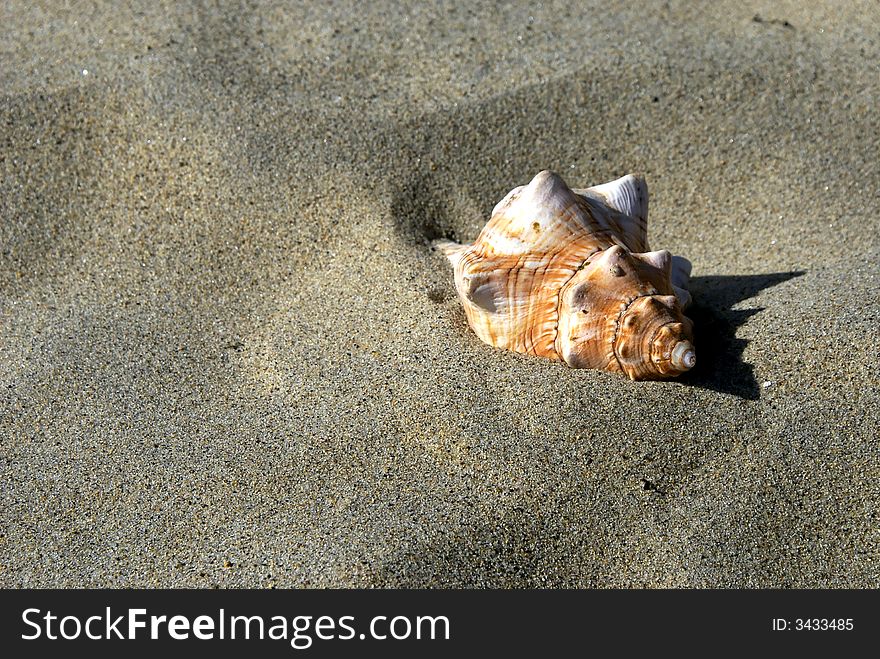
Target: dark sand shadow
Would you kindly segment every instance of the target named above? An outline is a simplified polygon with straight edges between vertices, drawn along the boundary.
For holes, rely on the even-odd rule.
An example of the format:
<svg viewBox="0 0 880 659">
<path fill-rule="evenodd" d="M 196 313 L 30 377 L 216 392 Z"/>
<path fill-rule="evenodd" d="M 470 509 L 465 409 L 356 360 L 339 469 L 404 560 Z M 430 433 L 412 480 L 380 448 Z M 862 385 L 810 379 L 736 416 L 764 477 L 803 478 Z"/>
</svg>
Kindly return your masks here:
<svg viewBox="0 0 880 659">
<path fill-rule="evenodd" d="M 391 211 L 399 238 L 412 247 L 430 245 L 433 240 L 446 239 L 458 242 L 461 240 L 452 220 L 453 214 L 449 206 L 447 198 L 439 194 L 437 186 L 432 187 L 424 176 L 415 176 L 398 189 L 393 191 L 391 202 Z"/>
<path fill-rule="evenodd" d="M 685 312 L 695 323 L 695 341 L 698 353 L 697 367 L 691 372 L 679 379 L 684 383 L 711 390 L 734 395 L 747 400 L 759 399 L 760 388 L 753 374 L 753 366 L 743 361 L 742 356 L 748 341 L 737 337 L 736 330 L 750 318 L 764 309 L 758 308 L 739 310 L 732 309 L 737 303 L 755 296 L 762 290 L 803 275 L 804 271 L 751 275 L 694 277 L 690 281 L 690 289 L 695 303 Z"/>
<path fill-rule="evenodd" d="M 558 554 L 564 545 L 579 555 L 605 555 L 605 539 L 600 532 L 576 538 L 558 521 L 570 515 L 572 511 L 555 509 L 551 503 L 550 507 L 537 510 L 520 506 L 513 506 L 500 515 L 473 522 L 461 534 L 451 534 L 437 543 L 420 543 L 392 555 L 381 565 L 375 582 L 376 586 L 398 588 L 541 588 L 548 585 L 544 577 L 549 569 L 548 558 Z M 565 570 L 556 571 L 554 587 L 595 587 L 602 582 L 602 572 L 608 567 L 598 560 L 569 573 Z"/>
</svg>

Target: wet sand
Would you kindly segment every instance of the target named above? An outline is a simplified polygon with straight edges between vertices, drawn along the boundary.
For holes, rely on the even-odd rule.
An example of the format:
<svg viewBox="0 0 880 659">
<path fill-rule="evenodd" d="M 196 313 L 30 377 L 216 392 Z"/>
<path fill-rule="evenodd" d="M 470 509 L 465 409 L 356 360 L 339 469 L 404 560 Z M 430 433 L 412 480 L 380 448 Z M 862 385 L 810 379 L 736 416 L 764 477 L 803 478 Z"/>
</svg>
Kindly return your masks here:
<svg viewBox="0 0 880 659">
<path fill-rule="evenodd" d="M 525 3 L 500 9 L 377 3 L 292 8 L 268 3 L 141 3 L 138 9 L 58 7 L 48 1 L 42 9 L 6 4 L 0 11 L 0 172 L 0 586 L 383 587 L 880 587 L 879 317 L 880 43 L 877 3 L 657 2 L 644 7 Z M 489 348 L 468 330 L 445 259 L 428 246 L 439 235 L 472 241 L 503 194 L 547 167 L 579 188 L 638 171 L 649 181 L 651 245 L 691 259 L 698 367 L 678 382 L 638 382 Z"/>
</svg>

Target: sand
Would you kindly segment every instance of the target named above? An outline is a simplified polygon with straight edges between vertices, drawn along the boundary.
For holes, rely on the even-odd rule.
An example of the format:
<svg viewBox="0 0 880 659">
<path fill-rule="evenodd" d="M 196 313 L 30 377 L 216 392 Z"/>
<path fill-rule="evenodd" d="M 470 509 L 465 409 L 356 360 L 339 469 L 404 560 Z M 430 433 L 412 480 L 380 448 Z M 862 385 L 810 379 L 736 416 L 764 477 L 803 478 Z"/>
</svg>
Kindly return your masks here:
<svg viewBox="0 0 880 659">
<path fill-rule="evenodd" d="M 880 587 L 879 315 L 880 178 L 880 11 L 876 2 L 729 2 L 481 5 L 342 2 L 292 8 L 283 3 L 142 3 L 127 11 L 111 3 L 5 3 L 0 13 L 0 461 L 0 585 L 11 587 L 319 587 Z M 501 196 L 547 167 L 579 188 L 638 171 L 649 181 L 651 244 L 692 260 L 699 365 L 680 382 L 639 382 L 489 348 L 468 330 L 446 262 L 427 245 L 437 235 L 472 240 Z"/>
</svg>

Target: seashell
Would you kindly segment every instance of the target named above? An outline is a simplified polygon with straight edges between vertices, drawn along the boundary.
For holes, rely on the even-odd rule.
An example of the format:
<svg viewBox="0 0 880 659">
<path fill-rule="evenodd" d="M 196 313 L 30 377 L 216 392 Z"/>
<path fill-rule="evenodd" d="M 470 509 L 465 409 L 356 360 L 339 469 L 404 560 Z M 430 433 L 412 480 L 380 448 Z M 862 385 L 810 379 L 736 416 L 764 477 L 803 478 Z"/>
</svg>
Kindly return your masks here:
<svg viewBox="0 0 880 659">
<path fill-rule="evenodd" d="M 528 185 L 515 188 L 495 206 L 490 220 L 471 246 L 442 240 L 434 243 L 454 266 L 455 285 L 471 328 L 482 341 L 499 348 L 561 360 L 572 368 L 590 368 L 622 373 L 634 380 L 670 378 L 689 370 L 696 364 L 691 320 L 682 314 L 691 299 L 687 289 L 691 263 L 666 251 L 649 251 L 647 239 L 647 186 L 643 179 L 631 175 L 592 188 L 573 190 L 556 173 L 542 170 Z"/>
</svg>

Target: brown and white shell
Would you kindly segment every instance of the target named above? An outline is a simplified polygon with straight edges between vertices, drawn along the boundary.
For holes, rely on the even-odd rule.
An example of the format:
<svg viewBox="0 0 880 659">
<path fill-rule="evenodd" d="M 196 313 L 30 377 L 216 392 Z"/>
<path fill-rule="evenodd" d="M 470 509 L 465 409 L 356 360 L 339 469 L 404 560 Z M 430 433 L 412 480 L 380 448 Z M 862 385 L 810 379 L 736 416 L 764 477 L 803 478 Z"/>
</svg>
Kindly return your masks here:
<svg viewBox="0 0 880 659">
<path fill-rule="evenodd" d="M 455 269 L 455 284 L 470 326 L 482 341 L 497 347 L 560 360 L 574 368 L 591 368 L 624 373 L 633 380 L 669 378 L 689 370 L 696 364 L 691 322 L 682 312 L 691 300 L 686 288 L 692 264 L 665 251 L 648 251 L 647 230 L 648 189 L 643 179 L 630 175 L 609 183 L 582 190 L 571 190 L 559 175 L 543 170 L 526 186 L 517 187 L 495 206 L 490 220 L 471 246 L 438 240 L 434 245 L 448 257 Z"/>
</svg>

